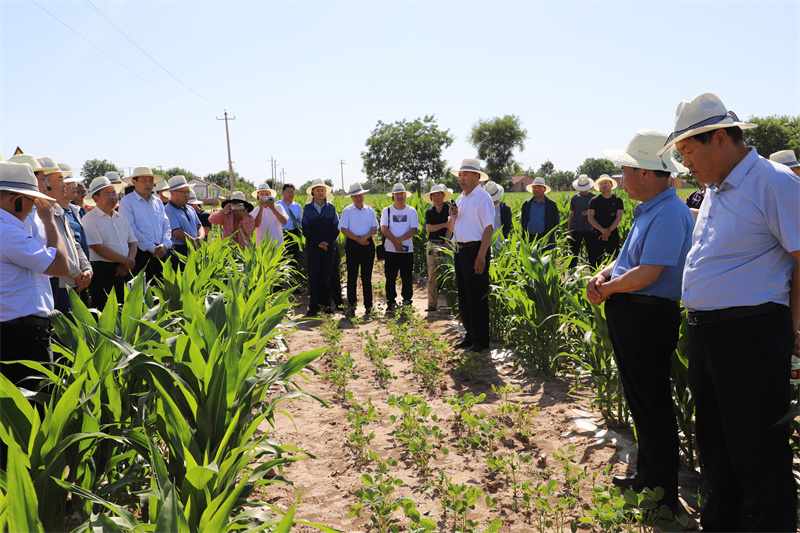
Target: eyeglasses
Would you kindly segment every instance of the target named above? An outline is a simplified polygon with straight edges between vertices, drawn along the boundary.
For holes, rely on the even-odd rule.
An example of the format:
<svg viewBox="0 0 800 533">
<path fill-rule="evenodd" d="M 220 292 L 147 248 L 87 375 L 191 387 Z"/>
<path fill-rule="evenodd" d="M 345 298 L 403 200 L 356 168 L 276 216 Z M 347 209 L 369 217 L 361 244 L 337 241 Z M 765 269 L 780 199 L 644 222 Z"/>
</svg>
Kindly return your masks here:
<svg viewBox="0 0 800 533">
<path fill-rule="evenodd" d="M 118 196 L 119 195 L 115 192 L 108 192 L 104 193 L 101 193 L 100 196 L 110 198 L 114 198 Z"/>
</svg>

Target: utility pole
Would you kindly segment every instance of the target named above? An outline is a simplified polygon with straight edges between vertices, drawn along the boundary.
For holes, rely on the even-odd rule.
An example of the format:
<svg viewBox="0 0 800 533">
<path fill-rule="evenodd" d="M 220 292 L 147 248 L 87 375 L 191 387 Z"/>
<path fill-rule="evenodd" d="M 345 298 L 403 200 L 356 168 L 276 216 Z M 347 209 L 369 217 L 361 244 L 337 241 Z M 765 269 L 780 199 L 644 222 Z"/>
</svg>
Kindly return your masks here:
<svg viewBox="0 0 800 533">
<path fill-rule="evenodd" d="M 343 165 L 346 163 L 342 160 L 340 160 L 341 177 L 342 181 L 342 189 L 343 193 L 345 191 L 343 175 Z"/>
<path fill-rule="evenodd" d="M 270 159 L 270 165 L 272 182 L 274 186 L 274 184 L 277 177 L 277 172 L 276 168 L 277 166 L 277 162 L 272 156 Z"/>
<path fill-rule="evenodd" d="M 282 186 L 285 184 L 285 170 L 283 167 L 281 170 L 281 178 L 280 182 Z"/>
<path fill-rule="evenodd" d="M 224 119 L 217 118 L 217 120 L 225 120 L 226 135 L 228 156 L 229 171 L 230 193 L 232 194 L 235 186 L 231 155 L 229 133 L 228 124 L 228 120 L 235 120 L 236 117 L 228 118 L 226 110 L 224 110 Z"/>
</svg>

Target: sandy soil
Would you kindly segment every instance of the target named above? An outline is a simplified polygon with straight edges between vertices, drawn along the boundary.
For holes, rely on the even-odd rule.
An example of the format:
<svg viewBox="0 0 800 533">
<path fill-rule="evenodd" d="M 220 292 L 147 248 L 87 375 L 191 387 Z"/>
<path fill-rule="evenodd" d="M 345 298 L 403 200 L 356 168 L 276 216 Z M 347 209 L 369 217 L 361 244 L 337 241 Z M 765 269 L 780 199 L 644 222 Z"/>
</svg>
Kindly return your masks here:
<svg viewBox="0 0 800 533">
<path fill-rule="evenodd" d="M 504 521 L 500 531 L 513 532 L 532 531 L 536 529 L 529 515 L 513 507 L 511 487 L 503 474 L 492 474 L 481 451 L 461 452 L 456 448 L 451 408 L 441 400 L 469 392 L 487 397 L 475 410 L 495 417 L 500 402 L 490 388 L 514 385 L 522 389 L 510 398 L 525 405 L 538 407 L 532 427 L 535 434 L 530 439 L 510 434 L 499 442 L 495 455 L 530 454 L 534 460 L 522 467 L 519 481 L 564 480 L 560 463 L 552 454 L 573 444 L 576 466 L 587 469 L 589 473 L 601 472 L 611 464 L 611 473 L 607 476 L 601 473 L 596 481 L 610 484 L 613 474 L 632 473 L 636 454 L 632 432 L 626 428 L 610 428 L 590 406 L 591 393 L 587 390 L 569 392 L 573 384 L 567 377 L 553 378 L 530 372 L 513 363 L 513 356 L 496 345 L 481 355 L 483 367 L 476 380 L 468 381 L 454 367 L 462 352 L 455 350 L 443 369 L 445 374 L 437 391 L 429 393 L 412 371 L 410 361 L 397 357 L 387 362 L 396 376 L 387 390 L 381 389 L 375 376 L 375 367 L 364 354 L 363 341 L 357 334 L 359 330 L 380 330 L 382 340 L 389 341 L 391 336 L 383 318 L 375 318 L 355 327 L 337 313 L 343 336 L 343 347 L 355 360 L 359 377 L 346 387 L 360 403 L 370 398 L 383 417 L 369 427 L 377 434 L 370 446 L 382 460 L 391 457 L 401 460 L 390 472 L 405 481 L 397 493 L 411 495 L 421 513 L 430 512 L 440 531 L 452 531 L 452 522 L 442 522 L 441 498 L 431 491 L 422 494 L 424 485 L 433 478 L 425 478 L 411 462 L 404 462 L 405 444 L 390 434 L 397 426 L 389 421 L 389 415 L 400 413 L 387 405 L 387 397 L 410 393 L 424 398 L 438 415 L 450 453 L 437 458 L 433 464 L 433 473 L 442 469 L 453 481 L 477 487 L 500 501 L 496 508 L 487 510 L 483 502 L 468 515 L 486 525 L 495 517 Z M 364 531 L 369 523 L 369 512 L 363 512 L 361 517 L 349 518 L 349 509 L 357 500 L 353 492 L 362 486 L 360 475 L 374 471 L 375 462 L 360 465 L 347 444 L 350 428 L 346 418 L 347 406 L 334 398 L 335 389 L 321 376 L 305 372 L 310 381 L 298 380 L 306 391 L 322 398 L 330 404 L 330 409 L 312 400 L 305 399 L 281 405 L 294 419 L 278 415 L 275 428 L 263 427 L 278 442 L 295 445 L 317 457 L 296 462 L 284 472 L 294 487 L 274 483 L 267 491 L 267 501 L 285 510 L 298 499 L 295 490 L 301 495 L 295 518 L 324 524 L 345 531 Z M 415 285 L 414 306 L 427 321 L 426 327 L 450 341 L 457 341 L 460 337 L 455 319 L 444 312 L 427 313 L 425 285 L 423 280 Z M 325 346 L 317 322 L 308 322 L 284 337 L 289 350 L 293 354 Z M 682 498 L 696 517 L 696 477 L 684 472 L 681 479 Z M 591 506 L 591 480 L 590 476 L 583 484 L 579 501 L 572 514 L 583 517 L 582 507 Z M 313 365 L 323 372 L 328 366 L 324 356 Z M 386 302 L 376 294 L 376 309 L 382 312 Z M 399 510 L 395 515 L 400 525 L 409 523 Z M 306 526 L 297 526 L 295 531 L 316 531 Z M 306 309 L 301 306 L 294 310 L 300 316 Z M 592 529 L 582 525 L 581 530 Z"/>
</svg>

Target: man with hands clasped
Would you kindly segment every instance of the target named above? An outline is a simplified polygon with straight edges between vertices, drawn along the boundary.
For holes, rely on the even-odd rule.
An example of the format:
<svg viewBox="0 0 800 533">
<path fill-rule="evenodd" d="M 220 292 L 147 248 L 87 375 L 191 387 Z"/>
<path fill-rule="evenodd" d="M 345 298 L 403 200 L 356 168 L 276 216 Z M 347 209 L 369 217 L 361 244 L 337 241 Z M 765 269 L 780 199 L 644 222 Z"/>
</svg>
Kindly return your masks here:
<svg viewBox="0 0 800 533">
<path fill-rule="evenodd" d="M 354 315 L 357 301 L 357 285 L 360 269 L 365 310 L 367 315 L 371 312 L 373 303 L 371 278 L 375 254 L 375 249 L 373 237 L 377 232 L 377 221 L 373 208 L 364 204 L 364 195 L 369 191 L 362 188 L 361 183 L 355 183 L 351 186 L 349 194 L 353 203 L 343 209 L 339 224 L 339 230 L 346 236 L 345 249 L 347 272 L 347 281 L 348 315 Z"/>
<path fill-rule="evenodd" d="M 396 183 L 387 195 L 393 199 L 393 204 L 384 208 L 381 214 L 381 233 L 387 239 L 385 264 L 387 311 L 392 313 L 395 309 L 396 289 L 396 279 L 399 271 L 402 284 L 401 295 L 404 305 L 410 305 L 413 297 L 413 237 L 418 232 L 419 224 L 417 212 L 413 207 L 406 205 L 407 198 L 410 194 L 402 183 Z"/>
</svg>

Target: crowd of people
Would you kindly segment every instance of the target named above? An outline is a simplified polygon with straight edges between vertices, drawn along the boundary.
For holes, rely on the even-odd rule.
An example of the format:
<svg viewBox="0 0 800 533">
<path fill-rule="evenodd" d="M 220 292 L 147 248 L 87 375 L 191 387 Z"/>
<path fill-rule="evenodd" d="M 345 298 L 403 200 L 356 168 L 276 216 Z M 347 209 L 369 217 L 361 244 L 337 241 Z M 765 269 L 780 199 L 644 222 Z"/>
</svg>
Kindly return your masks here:
<svg viewBox="0 0 800 533">
<path fill-rule="evenodd" d="M 574 182 L 566 228 L 574 266 L 584 246 L 593 273 L 608 255 L 612 259 L 587 282 L 586 296 L 593 305 L 603 304 L 622 383 L 634 422 L 639 450 L 635 473 L 612 480 L 622 488 L 663 487 L 665 503 L 676 513 L 683 512 L 678 500 L 679 442 L 671 395 L 670 370 L 684 307 L 688 316 L 689 380 L 695 402 L 697 443 L 710 490 L 701 515 L 705 531 L 796 530 L 797 504 L 788 422 L 776 423 L 788 412 L 790 357 L 800 353 L 800 166 L 792 149 L 776 152 L 767 160 L 743 143 L 743 130 L 757 126 L 741 121 L 711 92 L 679 104 L 672 135 L 649 129 L 638 130 L 624 149 L 605 150 L 602 155 L 622 168 L 621 180 L 630 198 L 639 201 L 627 239 L 622 244 L 618 228 L 624 212 L 616 178 L 603 174 L 595 180 L 581 174 Z M 363 201 L 367 191 L 357 182 L 349 190 L 350 204 L 339 214 L 332 202 L 331 187 L 320 180 L 312 181 L 304 207 L 294 201 L 295 187 L 284 184 L 281 196 L 265 182 L 253 194 L 256 206 L 237 190 L 213 213 L 205 212 L 184 175 L 166 179 L 141 166 L 124 180 L 114 171 L 94 179 L 87 188 L 67 164 L 20 153 L 0 164 L 0 347 L 2 374 L 17 386 L 31 386 L 31 370 L 14 359 L 53 362 L 48 314 L 55 309 L 70 314 L 69 288 L 101 309 L 112 292 L 122 302 L 124 284 L 140 271 L 149 279 L 159 279 L 165 260 L 177 263 L 217 225 L 241 247 L 266 241 L 285 247 L 292 263 L 306 265 L 310 297 L 307 317 L 333 312 L 340 305 L 349 316 L 355 314 L 359 280 L 366 314 L 373 310 L 372 272 L 376 258 L 385 262 L 387 313 L 396 312 L 398 275 L 401 306 L 412 302 L 414 239 L 420 228 L 420 214 L 406 202 L 411 193 L 399 182 L 386 194 L 393 201 L 378 214 Z M 430 205 L 425 212 L 428 312 L 439 308 L 439 271 L 446 249 L 453 249 L 459 316 L 466 334 L 455 345 L 474 352 L 488 349 L 491 242 L 496 231 L 498 247 L 513 229 L 511 209 L 501 200 L 505 189 L 489 179 L 477 160 L 466 158 L 454 173 L 461 190 L 456 200 L 446 185 L 436 184 L 422 197 Z M 536 177 L 527 189 L 532 195 L 521 207 L 521 227 L 524 237 L 543 241 L 544 249 L 554 248 L 561 215 L 544 180 Z M 683 203 L 669 184 L 674 174 L 689 172 L 702 186 Z M 339 233 L 344 235 L 347 305 L 341 300 Z M 673 147 L 683 156 L 681 164 L 670 155 Z M 300 236 L 305 242 L 305 257 L 300 257 Z"/>
</svg>

